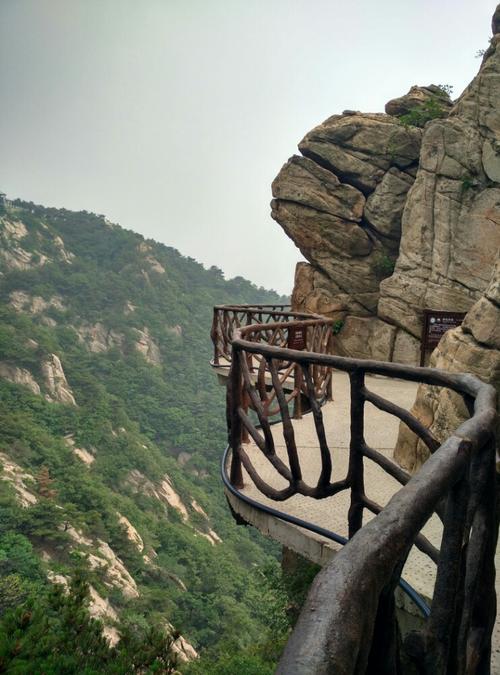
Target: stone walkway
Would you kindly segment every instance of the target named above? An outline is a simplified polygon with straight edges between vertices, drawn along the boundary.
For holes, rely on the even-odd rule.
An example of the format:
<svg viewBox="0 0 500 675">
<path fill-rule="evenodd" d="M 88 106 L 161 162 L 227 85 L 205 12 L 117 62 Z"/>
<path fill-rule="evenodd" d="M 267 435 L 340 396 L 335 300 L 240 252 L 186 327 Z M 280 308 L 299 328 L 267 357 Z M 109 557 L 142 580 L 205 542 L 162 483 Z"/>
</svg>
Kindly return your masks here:
<svg viewBox="0 0 500 675">
<path fill-rule="evenodd" d="M 349 490 L 330 498 L 317 500 L 298 495 L 280 503 L 267 499 L 256 488 L 246 475 L 243 493 L 260 502 L 331 530 L 347 537 L 347 513 L 349 505 Z M 333 481 L 343 478 L 347 471 L 350 430 L 350 398 L 348 377 L 345 373 L 333 372 L 333 401 L 323 407 L 323 417 L 329 446 L 333 456 Z M 380 411 L 368 402 L 365 409 L 365 435 L 368 445 L 391 457 L 397 436 L 399 423 L 397 418 Z M 317 438 L 312 415 L 305 415 L 302 420 L 294 421 L 294 430 L 304 478 L 308 484 L 315 485 L 319 474 L 320 464 Z M 436 567 L 428 557 L 413 547 L 403 571 L 403 578 L 427 599 L 432 597 Z M 367 375 L 366 382 L 367 388 L 407 409 L 414 403 L 417 386 L 415 383 Z M 383 507 L 401 485 L 374 463 L 365 458 L 365 487 L 367 496 Z M 252 442 L 246 449 L 261 477 L 275 487 L 283 487 L 287 484 L 275 471 Z M 441 521 L 434 515 L 427 523 L 422 532 L 436 547 L 440 546 L 442 531 Z M 500 626 L 497 619 L 493 640 L 492 673 L 500 675 Z M 273 430 L 277 452 L 286 462 L 286 449 L 283 438 L 281 425 L 274 425 Z M 271 536 L 273 525 L 268 523 L 260 527 L 257 517 L 254 524 Z M 327 539 L 320 543 L 327 549 L 336 549 L 337 545 Z M 301 535 L 318 541 L 320 537 L 300 530 Z M 365 522 L 375 516 L 365 511 Z"/>
</svg>

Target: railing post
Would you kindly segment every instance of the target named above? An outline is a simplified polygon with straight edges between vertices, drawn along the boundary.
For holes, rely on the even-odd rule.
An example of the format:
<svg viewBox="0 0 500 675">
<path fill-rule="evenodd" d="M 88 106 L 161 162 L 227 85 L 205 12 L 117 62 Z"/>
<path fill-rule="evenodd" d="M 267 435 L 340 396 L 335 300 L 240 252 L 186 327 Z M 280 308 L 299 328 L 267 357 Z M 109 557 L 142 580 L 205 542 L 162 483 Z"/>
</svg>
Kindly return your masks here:
<svg viewBox="0 0 500 675">
<path fill-rule="evenodd" d="M 245 357 L 246 358 L 249 371 L 251 374 L 254 370 L 253 363 L 253 356 L 251 353 L 247 353 Z"/>
<path fill-rule="evenodd" d="M 364 436 L 364 406 L 365 402 L 363 393 L 364 383 L 364 370 L 357 369 L 349 375 L 351 387 L 350 391 L 351 401 L 351 421 L 350 430 L 351 434 L 348 473 L 348 479 L 351 490 L 351 503 L 348 514 L 349 539 L 362 527 L 364 501 L 364 473 L 363 448 L 365 443 Z"/>
<path fill-rule="evenodd" d="M 465 661 L 458 672 L 467 674 L 474 673 L 483 674 L 490 673 L 491 639 L 495 621 L 497 600 L 495 590 L 495 554 L 498 535 L 497 476 L 495 469 L 496 442 L 493 433 L 490 440 L 481 450 L 481 462 L 476 464 L 475 471 L 471 472 L 471 499 L 477 499 L 477 507 L 473 517 L 471 532 L 467 548 L 466 567 L 464 590 L 464 604 L 458 640 L 460 645 L 464 646 Z"/>
<path fill-rule="evenodd" d="M 248 414 L 248 412 L 250 401 L 250 397 L 244 386 L 241 378 L 241 405 L 245 413 Z M 249 372 L 252 373 L 253 371 L 253 355 L 250 353 L 245 353 L 241 352 L 241 358 L 245 358 L 248 366 Z M 245 426 L 242 426 L 242 432 L 241 437 L 242 443 L 249 443 L 249 435 L 248 431 Z"/>
<path fill-rule="evenodd" d="M 295 364 L 294 371 L 294 388 L 297 392 L 294 401 L 293 415 L 294 419 L 302 419 L 302 399 L 301 394 L 303 378 L 302 370 L 300 364 Z"/>
<path fill-rule="evenodd" d="M 332 370 L 333 369 L 329 368 L 326 375 L 327 380 L 326 395 L 326 399 L 327 401 L 331 401 L 333 400 L 332 379 Z"/>
<path fill-rule="evenodd" d="M 231 346 L 230 344 L 228 323 L 229 325 L 229 313 L 223 310 L 222 319 L 222 324 L 223 325 L 219 324 L 221 332 L 223 345 L 223 356 L 231 360 L 229 357 L 229 351 Z"/>
<path fill-rule="evenodd" d="M 396 608 L 395 591 L 399 581 L 405 560 L 403 558 L 395 567 L 389 582 L 382 590 L 379 596 L 369 657 L 366 672 L 381 675 L 400 675 L 402 671 L 400 665 L 400 634 L 396 617 Z"/>
<path fill-rule="evenodd" d="M 248 393 L 243 385 L 242 377 L 240 377 L 241 397 L 241 406 L 245 413 L 248 414 L 248 411 L 250 402 L 250 398 Z M 241 430 L 241 442 L 246 444 L 249 443 L 249 434 L 247 429 L 243 424 Z M 251 359 L 251 355 L 250 354 L 249 369 L 252 373 Z M 249 359 L 249 355 L 241 356 L 244 358 Z"/>
<path fill-rule="evenodd" d="M 328 368 L 325 375 L 327 379 L 326 396 L 326 400 L 330 402 L 333 398 L 332 385 L 332 369 Z M 326 348 L 326 354 L 333 354 L 333 337 L 332 326 L 331 324 L 327 327 L 328 333 L 328 338 Z"/>
<path fill-rule="evenodd" d="M 463 588 L 465 570 L 464 557 L 466 550 L 464 546 L 469 493 L 467 471 L 451 489 L 448 495 L 441 546 L 434 589 L 431 613 L 426 627 L 425 658 L 428 672 L 447 672 L 450 661 L 454 664 L 450 672 L 459 672 L 458 664 L 462 661 L 465 653 L 465 645 L 457 644 L 457 614 L 460 618 L 462 610 Z"/>
<path fill-rule="evenodd" d="M 218 309 L 214 307 L 213 314 L 213 318 L 211 330 L 210 334 L 214 349 L 214 365 L 217 366 L 219 365 L 219 357 L 217 329 L 218 325 Z"/>
<path fill-rule="evenodd" d="M 240 453 L 242 438 L 242 423 L 239 415 L 238 410 L 241 405 L 242 383 L 241 369 L 239 359 L 240 352 L 233 345 L 233 355 L 227 389 L 227 418 L 229 426 L 229 443 L 232 452 L 230 474 L 230 480 L 232 485 L 239 489 L 243 488 L 243 480 L 242 467 Z"/>
</svg>

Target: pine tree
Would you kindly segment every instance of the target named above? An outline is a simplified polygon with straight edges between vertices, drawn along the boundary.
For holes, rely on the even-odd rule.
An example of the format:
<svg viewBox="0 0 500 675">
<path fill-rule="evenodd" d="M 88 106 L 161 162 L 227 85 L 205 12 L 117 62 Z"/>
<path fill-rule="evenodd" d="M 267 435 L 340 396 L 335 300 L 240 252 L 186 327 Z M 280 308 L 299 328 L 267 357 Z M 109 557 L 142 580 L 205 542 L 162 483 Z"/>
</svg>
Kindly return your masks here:
<svg viewBox="0 0 500 675">
<path fill-rule="evenodd" d="M 40 469 L 35 478 L 37 487 L 37 491 L 40 497 L 53 500 L 57 495 L 57 491 L 50 486 L 53 484 L 53 479 L 50 478 L 50 473 L 48 467 L 44 465 Z"/>
</svg>

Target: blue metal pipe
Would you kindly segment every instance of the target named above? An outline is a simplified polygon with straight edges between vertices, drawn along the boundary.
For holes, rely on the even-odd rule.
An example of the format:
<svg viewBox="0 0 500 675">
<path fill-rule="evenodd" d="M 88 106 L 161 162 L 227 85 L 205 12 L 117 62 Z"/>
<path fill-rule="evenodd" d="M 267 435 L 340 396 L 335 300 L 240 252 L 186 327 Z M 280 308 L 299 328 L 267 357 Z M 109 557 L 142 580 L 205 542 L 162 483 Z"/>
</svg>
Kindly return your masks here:
<svg viewBox="0 0 500 675">
<path fill-rule="evenodd" d="M 251 498 L 245 495 L 234 487 L 230 482 L 226 469 L 227 459 L 230 447 L 227 446 L 223 455 L 221 465 L 221 474 L 222 480 L 226 488 L 235 496 L 242 501 L 262 512 L 305 529 L 321 536 L 323 536 L 341 545 L 345 545 L 349 539 L 320 526 L 308 522 L 269 506 L 262 504 Z M 426 619 L 430 614 L 430 607 L 412 586 L 400 577 L 399 585 L 403 591 L 415 604 Z"/>
</svg>

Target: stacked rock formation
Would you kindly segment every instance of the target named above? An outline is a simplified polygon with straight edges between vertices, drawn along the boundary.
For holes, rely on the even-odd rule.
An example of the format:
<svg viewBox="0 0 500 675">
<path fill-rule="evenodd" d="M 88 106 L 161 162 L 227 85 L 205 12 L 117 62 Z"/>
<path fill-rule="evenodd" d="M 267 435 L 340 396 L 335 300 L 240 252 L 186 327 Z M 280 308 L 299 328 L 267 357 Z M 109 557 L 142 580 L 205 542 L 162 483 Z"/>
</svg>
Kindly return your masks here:
<svg viewBox="0 0 500 675">
<path fill-rule="evenodd" d="M 286 163 L 273 183 L 272 217 L 279 222 L 314 267 L 320 285 L 322 276 L 327 277 L 323 284 L 339 309 L 361 316 L 375 315 L 377 307 L 381 266 L 395 256 L 399 244 L 401 216 L 407 193 L 413 182 L 420 149 L 421 129 L 405 127 L 387 115 L 364 115 L 355 113 L 332 117 L 308 134 L 298 146 L 305 157 L 294 156 Z M 305 270 L 299 268 L 298 285 Z"/>
<path fill-rule="evenodd" d="M 388 102 L 385 114 L 365 114 L 349 111 L 331 117 L 308 133 L 298 146 L 302 156 L 293 156 L 283 167 L 273 184 L 272 216 L 298 246 L 309 263 L 298 263 L 292 301 L 295 309 L 322 313 L 344 321 L 335 346 L 340 354 L 419 364 L 423 309 L 468 311 L 481 297 L 488 284 L 500 242 L 500 75 L 499 22 L 493 20 L 493 37 L 477 76 L 454 105 L 441 87 L 412 87 L 407 95 Z M 418 111 L 439 117 L 420 127 L 427 117 Z"/>
</svg>

